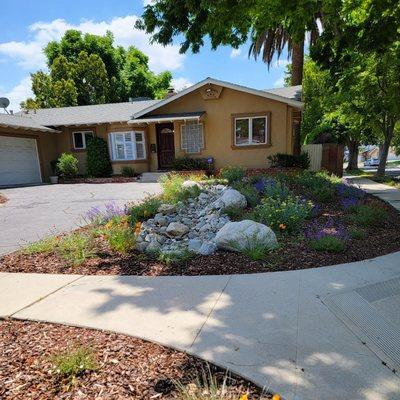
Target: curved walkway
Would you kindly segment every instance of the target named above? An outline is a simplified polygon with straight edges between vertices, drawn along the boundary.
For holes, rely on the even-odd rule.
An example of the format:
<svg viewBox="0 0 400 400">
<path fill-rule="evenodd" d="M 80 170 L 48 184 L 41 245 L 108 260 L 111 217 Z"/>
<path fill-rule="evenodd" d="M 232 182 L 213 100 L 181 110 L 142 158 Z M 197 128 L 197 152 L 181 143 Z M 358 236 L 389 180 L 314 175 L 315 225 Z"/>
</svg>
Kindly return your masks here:
<svg viewBox="0 0 400 400">
<path fill-rule="evenodd" d="M 187 351 L 224 366 L 282 394 L 285 399 L 323 400 L 349 398 L 353 400 L 398 399 L 400 395 L 400 378 L 391 370 L 395 367 L 390 358 L 376 348 L 374 342 L 337 317 L 335 310 L 326 306 L 335 294 L 352 293 L 358 288 L 400 277 L 400 252 L 371 260 L 315 269 L 247 275 L 188 277 L 83 276 L 63 275 L 17 274 L 0 273 L 0 316 L 52 322 L 110 330 L 144 338 Z M 390 317 L 382 307 L 381 316 Z"/>
</svg>

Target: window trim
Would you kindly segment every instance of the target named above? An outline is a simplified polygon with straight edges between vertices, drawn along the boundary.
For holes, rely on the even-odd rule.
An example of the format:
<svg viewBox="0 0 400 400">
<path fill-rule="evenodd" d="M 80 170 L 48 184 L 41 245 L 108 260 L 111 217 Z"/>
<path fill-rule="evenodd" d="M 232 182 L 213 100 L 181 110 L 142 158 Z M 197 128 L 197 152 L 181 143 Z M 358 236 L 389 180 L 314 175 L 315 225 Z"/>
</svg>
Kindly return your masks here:
<svg viewBox="0 0 400 400">
<path fill-rule="evenodd" d="M 268 111 L 264 112 L 235 114 L 231 114 L 232 122 L 232 149 L 250 149 L 268 147 L 272 147 L 271 140 L 271 112 Z M 262 117 L 266 119 L 266 124 L 265 143 L 251 143 L 250 140 L 252 140 L 252 131 L 253 127 L 251 121 L 256 118 L 262 118 Z M 245 144 L 236 144 L 236 121 L 241 119 L 247 119 L 249 126 L 249 142 Z"/>
<path fill-rule="evenodd" d="M 126 131 L 116 131 L 108 132 L 109 144 L 109 150 L 111 162 L 119 163 L 128 162 L 142 162 L 147 161 L 147 157 L 146 138 L 145 130 L 128 130 Z M 131 135 L 132 147 L 133 152 L 134 156 L 133 158 L 117 158 L 115 148 L 115 134 L 122 134 L 124 135 L 128 133 Z M 143 152 L 144 158 L 137 158 L 137 143 L 143 144 Z M 142 137 L 142 141 L 137 141 L 135 136 L 138 132 Z M 125 143 L 125 136 L 124 138 L 124 152 L 126 156 Z"/>
<path fill-rule="evenodd" d="M 94 131 L 92 130 L 78 130 L 76 131 L 72 131 L 72 135 L 73 147 L 74 150 L 86 150 L 86 138 L 85 134 L 89 134 L 88 133 L 92 134 L 92 137 L 94 137 Z M 76 133 L 80 133 L 82 135 L 82 139 L 83 147 L 76 147 L 75 140 L 75 135 Z"/>
<path fill-rule="evenodd" d="M 187 124 L 187 122 L 184 122 L 184 123 L 180 125 L 180 147 L 181 151 L 185 152 L 185 154 L 190 155 L 196 155 L 201 154 L 204 149 L 205 151 L 206 146 L 205 141 L 205 136 L 204 125 L 202 122 L 198 122 L 194 124 L 196 125 L 200 125 L 202 126 L 203 146 L 201 147 L 199 152 L 193 153 L 189 153 L 182 147 L 183 143 L 183 127 L 191 124 Z"/>
</svg>

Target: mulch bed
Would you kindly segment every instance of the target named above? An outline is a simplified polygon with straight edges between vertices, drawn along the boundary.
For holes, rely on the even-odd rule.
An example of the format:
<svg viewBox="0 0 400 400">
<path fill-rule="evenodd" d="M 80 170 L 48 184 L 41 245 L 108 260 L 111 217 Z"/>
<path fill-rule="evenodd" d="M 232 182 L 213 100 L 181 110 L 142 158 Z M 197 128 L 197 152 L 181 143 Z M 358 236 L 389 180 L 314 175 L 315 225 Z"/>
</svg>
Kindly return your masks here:
<svg viewBox="0 0 400 400">
<path fill-rule="evenodd" d="M 0 321 L 0 396 L 1 400 L 54 399 L 105 399 L 109 400 L 136 399 L 161 399 L 168 400 L 177 398 L 178 392 L 174 382 L 178 381 L 185 386 L 194 381 L 210 368 L 213 373 L 223 381 L 226 372 L 216 367 L 207 365 L 204 361 L 181 352 L 133 337 L 96 330 L 44 323 L 12 320 Z M 54 371 L 53 357 L 82 345 L 93 351 L 97 366 L 95 371 L 85 372 L 77 377 L 72 385 L 68 379 L 62 377 Z M 228 380 L 233 395 L 239 399 L 240 395 L 249 388 L 250 392 L 249 400 L 271 397 L 261 396 L 261 390 L 242 378 L 232 375 Z"/>
<path fill-rule="evenodd" d="M 69 265 L 55 253 L 45 254 L 24 254 L 17 252 L 0 257 L 0 271 L 9 272 L 26 272 L 96 275 L 132 275 L 155 276 L 180 275 L 213 275 L 242 274 L 303 269 L 326 266 L 364 260 L 395 252 L 400 250 L 400 214 L 393 207 L 373 196 L 367 195 L 366 199 L 376 206 L 386 208 L 388 217 L 378 225 L 365 229 L 365 236 L 359 239 L 349 238 L 346 242 L 346 250 L 340 253 L 332 253 L 314 250 L 310 248 L 306 239 L 300 235 L 279 235 L 278 240 L 280 246 L 278 250 L 268 253 L 262 261 L 253 261 L 246 256 L 241 254 L 219 251 L 210 256 L 197 256 L 180 265 L 167 265 L 150 256 L 136 252 L 125 255 L 116 254 L 110 251 L 104 239 L 100 239 L 98 257 L 88 260 L 80 266 L 73 266 Z M 347 228 L 351 226 L 350 215 L 343 210 L 339 199 L 326 204 L 320 204 L 320 215 L 305 224 L 319 224 L 323 225 L 330 219 L 340 223 Z M 300 195 L 301 188 L 291 188 Z"/>
<path fill-rule="evenodd" d="M 83 177 L 79 178 L 75 178 L 70 180 L 66 180 L 60 179 L 60 183 L 65 184 L 83 183 L 90 184 L 116 183 L 124 183 L 137 182 L 138 178 L 136 177 L 113 176 L 112 177 L 100 178 L 87 178 Z"/>
</svg>

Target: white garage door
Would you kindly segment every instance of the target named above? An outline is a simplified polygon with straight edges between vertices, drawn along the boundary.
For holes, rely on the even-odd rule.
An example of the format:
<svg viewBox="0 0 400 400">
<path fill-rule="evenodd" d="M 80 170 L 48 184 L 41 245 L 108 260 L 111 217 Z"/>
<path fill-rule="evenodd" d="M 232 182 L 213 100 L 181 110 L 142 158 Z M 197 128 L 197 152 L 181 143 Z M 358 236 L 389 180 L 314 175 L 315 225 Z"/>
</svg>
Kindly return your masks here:
<svg viewBox="0 0 400 400">
<path fill-rule="evenodd" d="M 0 136 L 0 185 L 29 184 L 41 182 L 40 164 L 39 163 L 36 139 L 4 136 Z"/>
</svg>

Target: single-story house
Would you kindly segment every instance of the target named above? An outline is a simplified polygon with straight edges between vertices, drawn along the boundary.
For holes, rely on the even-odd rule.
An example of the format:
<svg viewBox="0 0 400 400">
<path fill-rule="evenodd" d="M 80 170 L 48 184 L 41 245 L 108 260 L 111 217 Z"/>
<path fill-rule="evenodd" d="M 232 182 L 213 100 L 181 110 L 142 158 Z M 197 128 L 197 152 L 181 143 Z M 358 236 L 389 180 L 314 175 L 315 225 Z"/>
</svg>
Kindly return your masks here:
<svg viewBox="0 0 400 400">
<path fill-rule="evenodd" d="M 50 162 L 56 159 L 64 152 L 72 152 L 78 159 L 81 174 L 85 172 L 86 140 L 92 135 L 104 138 L 108 144 L 114 173 L 118 174 L 123 166 L 132 166 L 138 173 L 170 169 L 174 158 L 187 156 L 192 157 L 213 158 L 216 168 L 231 165 L 239 165 L 251 168 L 264 168 L 267 164 L 267 156 L 279 152 L 292 153 L 294 131 L 298 123 L 303 105 L 300 86 L 268 90 L 258 90 L 214 79 L 208 78 L 178 93 L 171 93 L 162 100 L 137 99 L 124 103 L 31 110 L 13 115 L 0 114 L 0 185 L 36 183 L 47 180 L 51 172 Z"/>
</svg>

